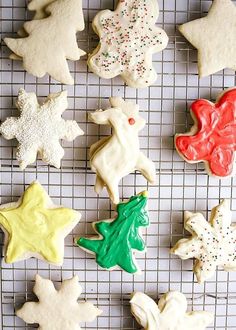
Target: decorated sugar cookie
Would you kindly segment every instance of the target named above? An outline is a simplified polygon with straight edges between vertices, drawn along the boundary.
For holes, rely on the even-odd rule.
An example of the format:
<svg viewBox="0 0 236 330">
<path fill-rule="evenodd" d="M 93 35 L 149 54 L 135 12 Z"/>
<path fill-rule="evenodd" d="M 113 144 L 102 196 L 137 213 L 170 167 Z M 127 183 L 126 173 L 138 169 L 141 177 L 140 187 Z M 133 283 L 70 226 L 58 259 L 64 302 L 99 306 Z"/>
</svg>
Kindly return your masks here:
<svg viewBox="0 0 236 330">
<path fill-rule="evenodd" d="M 45 9 L 48 16 L 47 18 L 29 21 L 24 24 L 24 29 L 27 35 L 26 37 L 17 39 L 9 38 L 5 38 L 4 40 L 8 47 L 18 56 L 22 58 L 24 69 L 29 73 L 39 78 L 43 77 L 47 73 L 56 80 L 64 84 L 74 84 L 74 80 L 71 76 L 67 62 L 67 59 L 75 61 L 79 60 L 81 56 L 85 55 L 85 52 L 78 47 L 76 35 L 77 32 L 84 30 L 84 20 L 82 8 L 82 0 L 55 0 Z M 37 2 L 35 4 L 37 8 Z"/>
<path fill-rule="evenodd" d="M 135 104 L 118 97 L 111 97 L 110 102 L 112 107 L 104 111 L 98 110 L 93 113 L 90 113 L 89 120 L 100 125 L 109 125 L 113 128 L 112 135 L 103 138 L 90 147 L 90 161 L 92 170 L 96 173 L 95 191 L 99 194 L 105 186 L 113 203 L 118 204 L 119 202 L 119 192 L 118 188 L 119 182 L 123 177 L 136 170 L 140 171 L 145 178 L 152 184 L 155 182 L 156 176 L 154 163 L 145 156 L 140 150 L 138 133 L 145 125 L 145 120 L 139 116 L 139 107 Z"/>
<path fill-rule="evenodd" d="M 82 322 L 93 322 L 102 312 L 91 303 L 87 302 L 79 302 L 77 301 L 81 294 L 82 289 L 78 282 L 78 277 L 76 276 L 70 279 L 63 281 L 59 290 L 56 290 L 53 284 L 50 280 L 42 278 L 37 274 L 35 278 L 35 285 L 33 291 L 40 301 L 36 302 L 26 302 L 21 309 L 17 310 L 16 315 L 22 319 L 27 323 L 31 324 L 35 323 L 39 324 L 39 330 L 81 330 L 79 324 Z"/>
<path fill-rule="evenodd" d="M 185 297 L 182 293 L 175 291 L 170 291 L 163 295 L 160 299 L 157 305 L 150 297 L 143 293 L 139 292 L 134 293 L 130 302 L 131 306 L 131 311 L 134 316 L 139 324 L 146 330 L 203 330 L 212 323 L 214 319 L 213 314 L 205 311 L 195 311 L 187 312 L 187 301 Z"/>
<path fill-rule="evenodd" d="M 64 154 L 64 151 L 60 144 L 61 139 L 72 141 L 78 136 L 84 134 L 77 124 L 75 120 L 64 120 L 61 116 L 67 107 L 68 106 L 67 97 L 67 92 L 65 91 L 59 93 L 51 94 L 47 97 L 44 103 L 40 105 L 37 100 L 35 93 L 28 93 L 24 90 L 20 88 L 16 105 L 21 114 L 19 118 L 13 117 L 7 118 L 0 127 L 0 132 L 7 140 L 15 138 L 18 140 L 19 144 L 17 150 L 16 157 L 19 162 L 20 168 L 24 169 L 30 164 L 34 163 L 38 153 L 45 162 L 58 168 L 60 168 L 61 160 Z"/>
<path fill-rule="evenodd" d="M 208 174 L 221 178 L 234 175 L 235 169 L 236 134 L 236 88 L 227 90 L 219 97 L 215 104 L 203 99 L 198 100 L 191 105 L 191 114 L 195 123 L 189 132 L 185 134 L 177 134 L 175 138 L 175 145 L 178 152 L 187 162 L 192 163 L 204 162 L 207 170 Z"/>
<path fill-rule="evenodd" d="M 198 51 L 198 65 L 199 75 L 202 77 L 213 74 L 225 68 L 236 70 L 236 59 L 235 55 L 236 51 L 236 6 L 234 2 L 230 0 L 214 0 L 207 16 L 184 24 L 179 27 L 180 31 L 184 36 Z"/>
<path fill-rule="evenodd" d="M 184 228 L 191 233 L 192 237 L 179 240 L 171 250 L 171 252 L 177 255 L 182 259 L 196 258 L 196 261 L 193 270 L 199 283 L 202 283 L 213 276 L 217 267 L 218 266 L 226 271 L 236 271 L 236 225 L 231 223 L 231 217 L 232 217 L 228 201 L 224 199 L 220 204 L 220 205 L 214 208 L 211 213 L 211 217 L 209 222 L 205 219 L 201 213 L 197 213 L 185 212 Z"/>
<path fill-rule="evenodd" d="M 155 82 L 157 75 L 152 63 L 152 58 L 153 54 L 161 51 L 167 46 L 168 38 L 165 31 L 155 25 L 157 19 L 159 14 L 159 10 L 157 0 L 120 0 L 115 11 L 103 10 L 96 15 L 93 21 L 93 28 L 100 38 L 100 43 L 90 56 L 88 62 L 89 68 L 95 73 L 102 78 L 109 79 L 120 75 L 129 86 L 137 88 L 141 87 L 146 87 Z"/>
<path fill-rule="evenodd" d="M 6 263 L 13 263 L 17 261 L 24 260 L 33 257 L 44 260 L 51 264 L 62 265 L 64 253 L 64 239 L 78 223 L 81 217 L 80 213 L 74 210 L 60 206 L 54 205 L 47 193 L 39 183 L 36 181 L 29 186 L 17 202 L 6 204 L 0 206 L 0 225 L 5 234 L 5 259 Z"/>
<path fill-rule="evenodd" d="M 145 243 L 140 232 L 140 227 L 145 227 L 149 225 L 149 221 L 148 214 L 146 210 L 147 198 L 147 192 L 145 191 L 138 195 L 131 197 L 129 201 L 125 203 L 121 203 L 117 205 L 117 216 L 116 218 L 93 223 L 93 227 L 98 235 L 97 237 L 87 238 L 80 238 L 75 241 L 80 247 L 88 252 L 96 255 L 96 261 L 98 265 L 105 269 L 112 270 L 118 267 L 130 273 L 134 273 L 139 272 L 139 268 L 136 262 L 134 255 L 133 250 L 137 250 L 143 252 L 145 251 Z"/>
</svg>

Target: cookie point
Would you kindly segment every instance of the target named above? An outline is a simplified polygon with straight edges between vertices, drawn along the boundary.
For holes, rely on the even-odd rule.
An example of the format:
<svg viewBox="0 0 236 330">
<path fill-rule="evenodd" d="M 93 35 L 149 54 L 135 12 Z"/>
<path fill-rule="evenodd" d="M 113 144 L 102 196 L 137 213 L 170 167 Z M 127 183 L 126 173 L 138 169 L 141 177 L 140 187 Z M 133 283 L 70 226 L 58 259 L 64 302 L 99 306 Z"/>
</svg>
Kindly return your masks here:
<svg viewBox="0 0 236 330">
<path fill-rule="evenodd" d="M 146 198 L 150 197 L 149 196 L 149 194 L 147 190 L 144 191 L 139 193 L 138 195 L 142 196 Z"/>
</svg>

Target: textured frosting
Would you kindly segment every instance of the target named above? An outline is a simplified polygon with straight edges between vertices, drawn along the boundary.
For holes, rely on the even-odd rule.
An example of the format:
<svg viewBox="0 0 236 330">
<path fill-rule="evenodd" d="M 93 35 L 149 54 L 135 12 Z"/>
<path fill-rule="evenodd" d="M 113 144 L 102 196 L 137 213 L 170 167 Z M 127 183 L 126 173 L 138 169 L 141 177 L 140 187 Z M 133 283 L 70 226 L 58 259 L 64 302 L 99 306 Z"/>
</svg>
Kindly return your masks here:
<svg viewBox="0 0 236 330">
<path fill-rule="evenodd" d="M 195 121 L 195 124 L 189 133 L 176 135 L 175 143 L 177 151 L 186 161 L 194 163 L 204 161 L 210 174 L 220 177 L 232 176 L 234 173 L 234 168 L 236 144 L 236 88 L 225 91 L 216 103 L 216 105 L 206 100 L 199 100 L 193 103 L 191 109 L 191 114 Z"/>
<path fill-rule="evenodd" d="M 16 314 L 26 322 L 30 324 L 38 322 L 40 330 L 81 330 L 79 323 L 84 322 L 91 322 L 95 320 L 97 316 L 103 312 L 90 303 L 86 302 L 78 303 L 77 299 L 81 296 L 82 289 L 78 282 L 78 277 L 76 276 L 70 279 L 63 281 L 60 289 L 57 291 L 51 281 L 47 279 L 44 279 L 37 274 L 35 280 L 35 285 L 33 290 L 40 302 L 26 302 L 21 309 L 17 310 Z"/>
<path fill-rule="evenodd" d="M 119 2 L 115 11 L 105 10 L 98 13 L 93 20 L 93 28 L 100 38 L 100 42 L 98 46 L 89 58 L 88 65 L 92 71 L 101 77 L 109 79 L 114 77 L 120 75 L 129 86 L 137 88 L 151 85 L 156 79 L 156 73 L 152 63 L 152 54 L 162 50 L 167 46 L 168 38 L 165 31 L 155 26 L 155 23 L 159 13 L 158 5 L 156 0 L 124 0 Z"/>
<path fill-rule="evenodd" d="M 61 115 L 64 112 L 68 105 L 67 100 L 67 92 L 65 91 L 58 93 L 50 94 L 42 105 L 39 105 L 35 93 L 27 93 L 22 89 L 20 88 L 16 105 L 20 112 L 20 118 L 12 117 L 8 118 L 0 127 L 0 131 L 6 139 L 11 139 L 16 138 L 19 143 L 17 150 L 16 157 L 22 170 L 25 168 L 36 160 L 37 154 L 38 152 L 45 162 L 58 168 L 60 168 L 60 163 L 64 153 L 64 151 L 60 144 L 59 140 L 64 139 L 68 141 L 71 141 L 79 135 L 84 134 L 75 121 L 62 119 Z"/>
<path fill-rule="evenodd" d="M 203 330 L 209 325 L 213 322 L 213 316 L 211 313 L 203 311 L 197 311 L 187 312 L 187 301 L 185 297 L 182 293 L 175 291 L 171 291 L 163 295 L 160 299 L 158 305 L 149 297 L 146 294 L 139 292 L 134 293 L 130 302 L 131 304 L 131 311 L 139 324 L 146 330 Z"/>
<path fill-rule="evenodd" d="M 103 268 L 108 269 L 112 269 L 117 266 L 130 273 L 135 273 L 139 271 L 132 250 L 145 251 L 145 243 L 143 240 L 139 231 L 141 227 L 145 227 L 149 225 L 149 218 L 146 210 L 147 198 L 147 192 L 144 192 L 136 196 L 131 197 L 127 203 L 120 203 L 117 207 L 117 217 L 114 219 L 97 222 L 93 223 L 94 230 L 99 234 L 99 237 L 85 238 L 80 238 L 77 240 L 77 244 L 88 252 L 96 254 L 96 262 Z"/>
<path fill-rule="evenodd" d="M 129 102 L 117 97 L 111 97 L 110 101 L 112 108 L 102 111 L 101 109 L 90 114 L 89 118 L 92 122 L 103 125 L 110 125 L 112 128 L 112 135 L 104 138 L 93 144 L 90 148 L 90 161 L 92 170 L 96 173 L 96 179 L 95 190 L 98 194 L 105 186 L 113 203 L 118 204 L 119 202 L 119 193 L 118 186 L 119 182 L 123 177 L 136 170 L 140 171 L 143 175 L 150 183 L 154 183 L 156 178 L 154 163 L 150 160 L 140 151 L 138 133 L 145 126 L 145 120 L 139 116 L 139 108 L 136 104 Z"/>
<path fill-rule="evenodd" d="M 228 201 L 224 199 L 220 204 L 212 210 L 210 222 L 205 219 L 201 213 L 197 213 L 185 212 L 185 229 L 191 233 L 192 237 L 179 240 L 171 250 L 171 251 L 182 259 L 196 258 L 194 269 L 198 282 L 201 283 L 214 275 L 217 266 L 219 266 L 226 271 L 236 271 L 236 226 L 231 224 L 231 213 Z"/>
<path fill-rule="evenodd" d="M 230 68 L 236 71 L 236 37 L 235 39 L 236 31 L 236 10 L 235 1 L 227 0 L 214 0 L 207 16 L 184 24 L 179 27 L 180 31 L 184 36 L 194 47 L 198 49 L 198 68 L 200 77 L 208 76 L 225 68 Z"/>
<path fill-rule="evenodd" d="M 38 182 L 33 182 L 26 190 L 21 199 L 17 202 L 0 206 L 0 224 L 7 236 L 6 244 L 5 261 L 8 263 L 13 263 L 19 260 L 23 260 L 33 256 L 44 260 L 50 263 L 60 265 L 63 263 L 64 249 L 64 239 L 80 220 L 80 213 L 71 209 L 53 205 L 52 202 L 46 192 Z"/>
</svg>

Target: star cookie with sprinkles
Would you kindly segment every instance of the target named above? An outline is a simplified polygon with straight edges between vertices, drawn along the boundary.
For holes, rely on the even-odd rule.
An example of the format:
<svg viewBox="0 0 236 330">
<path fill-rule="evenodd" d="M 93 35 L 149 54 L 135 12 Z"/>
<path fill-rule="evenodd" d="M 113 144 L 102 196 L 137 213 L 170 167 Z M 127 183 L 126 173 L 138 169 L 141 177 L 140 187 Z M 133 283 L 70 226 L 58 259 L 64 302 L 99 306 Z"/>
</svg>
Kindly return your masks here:
<svg viewBox="0 0 236 330">
<path fill-rule="evenodd" d="M 88 62 L 89 68 L 95 73 L 102 78 L 109 79 L 121 75 L 122 79 L 131 87 L 137 88 L 141 88 L 149 86 L 156 81 L 157 75 L 152 62 L 152 58 L 153 54 L 161 51 L 167 46 L 168 38 L 164 30 L 154 25 L 159 14 L 158 4 L 156 0 L 120 0 L 115 11 L 105 10 L 98 13 L 93 20 L 93 28 L 100 38 L 100 43 L 89 57 Z"/>
<path fill-rule="evenodd" d="M 5 259 L 6 263 L 13 263 L 17 261 L 24 260 L 33 257 L 44 260 L 51 264 L 62 265 L 64 254 L 64 239 L 78 223 L 81 217 L 80 213 L 72 209 L 54 205 L 50 198 L 39 182 L 35 181 L 28 187 L 21 198 L 16 202 L 3 205 L 0 206 L 0 226 L 3 230 L 5 234 Z"/>
<path fill-rule="evenodd" d="M 61 116 L 67 107 L 68 106 L 67 97 L 67 92 L 63 91 L 59 93 L 50 94 L 46 99 L 44 103 L 40 105 L 37 100 L 35 93 L 27 93 L 24 89 L 20 89 L 18 95 L 16 105 L 21 113 L 19 118 L 11 117 L 6 119 L 0 127 L 0 132 L 7 140 L 15 138 L 18 140 L 19 144 L 16 155 L 20 168 L 25 169 L 28 165 L 34 163 L 38 153 L 42 158 L 42 160 L 51 165 L 60 168 L 61 159 L 64 155 L 64 150 L 61 146 L 59 141 L 63 139 L 67 141 L 73 141 L 77 136 L 85 134 L 74 120 L 64 120 Z"/>
<path fill-rule="evenodd" d="M 217 207 L 213 208 L 209 222 L 205 219 L 201 213 L 197 213 L 185 212 L 185 221 L 184 228 L 192 234 L 192 237 L 179 240 L 171 250 L 172 253 L 177 255 L 184 260 L 191 258 L 195 258 L 196 259 L 193 270 L 197 278 L 198 283 L 202 283 L 213 276 L 215 271 L 218 266 L 226 271 L 236 271 L 236 225 L 231 223 L 231 213 L 228 201 L 224 199 Z"/>
</svg>

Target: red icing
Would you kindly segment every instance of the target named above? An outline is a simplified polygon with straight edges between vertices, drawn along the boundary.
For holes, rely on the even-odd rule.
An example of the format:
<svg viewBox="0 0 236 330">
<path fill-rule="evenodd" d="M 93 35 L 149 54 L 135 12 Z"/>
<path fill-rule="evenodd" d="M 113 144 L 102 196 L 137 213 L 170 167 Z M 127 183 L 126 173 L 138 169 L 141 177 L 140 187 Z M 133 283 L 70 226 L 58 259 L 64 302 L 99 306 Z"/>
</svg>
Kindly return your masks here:
<svg viewBox="0 0 236 330">
<path fill-rule="evenodd" d="M 233 173 L 234 159 L 234 153 L 236 150 L 236 88 L 235 88 L 224 93 L 217 103 L 215 104 L 203 99 L 198 100 L 191 105 L 192 114 L 198 125 L 196 134 L 190 136 L 178 135 L 175 142 L 178 152 L 188 161 L 198 162 L 201 161 L 207 161 L 212 174 L 221 177 L 229 176 Z"/>
<path fill-rule="evenodd" d="M 133 118 L 129 118 L 128 121 L 130 125 L 134 125 L 135 123 L 135 119 Z"/>
</svg>

